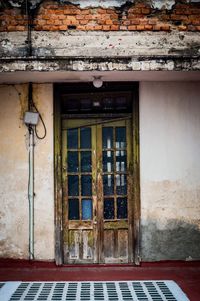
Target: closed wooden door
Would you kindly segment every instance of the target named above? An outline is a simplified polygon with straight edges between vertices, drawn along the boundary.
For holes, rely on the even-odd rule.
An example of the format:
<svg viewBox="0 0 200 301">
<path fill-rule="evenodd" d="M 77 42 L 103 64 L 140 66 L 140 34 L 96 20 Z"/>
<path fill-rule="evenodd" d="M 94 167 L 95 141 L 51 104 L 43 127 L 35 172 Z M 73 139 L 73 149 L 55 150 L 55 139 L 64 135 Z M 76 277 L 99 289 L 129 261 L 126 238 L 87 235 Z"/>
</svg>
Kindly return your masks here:
<svg viewBox="0 0 200 301">
<path fill-rule="evenodd" d="M 71 119 L 63 121 L 63 134 L 62 141 L 63 147 L 62 162 L 63 170 L 63 249 L 65 263 L 127 263 L 133 261 L 133 232 L 132 234 L 133 214 L 132 183 L 132 162 L 131 123 L 130 119 L 125 119 L 116 121 L 112 121 L 96 119 L 80 120 Z"/>
</svg>

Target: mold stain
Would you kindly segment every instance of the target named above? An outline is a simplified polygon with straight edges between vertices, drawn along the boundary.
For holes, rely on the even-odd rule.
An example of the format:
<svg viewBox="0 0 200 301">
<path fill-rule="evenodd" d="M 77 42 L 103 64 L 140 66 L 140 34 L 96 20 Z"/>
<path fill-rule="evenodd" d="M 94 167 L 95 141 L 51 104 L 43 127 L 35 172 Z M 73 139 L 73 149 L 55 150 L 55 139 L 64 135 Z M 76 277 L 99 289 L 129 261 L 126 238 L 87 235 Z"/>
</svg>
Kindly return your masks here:
<svg viewBox="0 0 200 301">
<path fill-rule="evenodd" d="M 197 224 L 188 221 L 184 221 L 177 219 L 168 219 L 164 229 L 158 228 L 157 221 L 153 219 L 149 218 L 142 227 L 142 232 L 146 234 L 142 237 L 142 253 L 143 260 L 149 261 L 168 260 L 188 260 L 189 257 L 192 260 L 200 260 L 200 230 Z"/>
<path fill-rule="evenodd" d="M 21 122 L 23 122 L 24 114 L 28 109 L 28 85 L 26 84 L 17 84 L 12 86 L 14 87 L 14 88 L 18 94 L 18 96 L 20 107 L 19 118 Z"/>
</svg>

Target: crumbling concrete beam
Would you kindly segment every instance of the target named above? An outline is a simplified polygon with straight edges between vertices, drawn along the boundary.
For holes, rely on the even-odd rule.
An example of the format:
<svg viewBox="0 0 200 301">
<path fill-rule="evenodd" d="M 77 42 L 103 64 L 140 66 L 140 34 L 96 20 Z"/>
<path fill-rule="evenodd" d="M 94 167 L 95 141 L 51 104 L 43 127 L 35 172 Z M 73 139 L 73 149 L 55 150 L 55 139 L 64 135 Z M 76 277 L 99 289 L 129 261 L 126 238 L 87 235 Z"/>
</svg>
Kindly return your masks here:
<svg viewBox="0 0 200 301">
<path fill-rule="evenodd" d="M 44 31 L 38 32 L 32 32 L 32 56 L 38 58 L 50 58 L 79 57 L 87 58 L 90 57 L 103 57 L 114 58 L 139 56 L 164 57 L 172 56 L 181 57 L 186 56 L 195 57 L 195 58 L 200 56 L 200 33 L 186 32 L 174 32 L 170 33 L 164 32 L 84 32 L 74 32 L 70 31 L 62 32 L 48 32 Z M 28 57 L 27 36 L 27 32 L 2 32 L 0 35 L 0 58 L 5 57 Z"/>
</svg>

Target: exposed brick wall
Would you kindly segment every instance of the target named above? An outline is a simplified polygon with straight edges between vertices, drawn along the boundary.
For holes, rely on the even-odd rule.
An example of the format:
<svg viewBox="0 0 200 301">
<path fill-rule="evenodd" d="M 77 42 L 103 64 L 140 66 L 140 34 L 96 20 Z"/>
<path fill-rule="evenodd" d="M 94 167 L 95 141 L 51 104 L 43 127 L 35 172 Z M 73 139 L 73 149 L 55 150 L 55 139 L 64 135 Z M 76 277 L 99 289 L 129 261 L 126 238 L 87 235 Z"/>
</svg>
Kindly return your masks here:
<svg viewBox="0 0 200 301">
<path fill-rule="evenodd" d="M 121 30 L 128 31 L 168 31 L 172 30 L 187 31 L 200 31 L 200 4 L 176 4 L 171 11 L 163 10 L 156 10 L 145 4 L 140 3 L 134 4 L 130 7 L 123 9 L 112 8 L 108 9 L 100 8 L 92 8 L 80 9 L 80 7 L 68 4 L 63 5 L 58 4 L 54 1 L 47 1 L 42 4 L 36 14 L 34 20 L 34 30 L 39 31 L 74 30 L 95 31 L 116 31 Z M 22 14 L 19 9 L 6 9 L 0 13 L 0 31 L 24 31 L 27 27 L 27 16 Z"/>
</svg>

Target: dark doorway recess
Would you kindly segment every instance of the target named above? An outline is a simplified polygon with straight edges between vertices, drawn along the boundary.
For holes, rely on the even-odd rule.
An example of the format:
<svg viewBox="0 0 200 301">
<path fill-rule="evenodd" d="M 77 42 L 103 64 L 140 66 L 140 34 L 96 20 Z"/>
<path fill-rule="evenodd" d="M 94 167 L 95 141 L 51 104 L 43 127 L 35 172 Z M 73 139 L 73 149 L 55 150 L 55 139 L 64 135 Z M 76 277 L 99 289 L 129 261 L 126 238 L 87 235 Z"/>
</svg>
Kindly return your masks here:
<svg viewBox="0 0 200 301">
<path fill-rule="evenodd" d="M 57 264 L 139 264 L 139 218 L 140 214 L 139 181 L 139 118 L 138 83 L 122 82 L 105 82 L 101 88 L 97 89 L 90 83 L 55 84 L 54 89 L 54 145 L 55 173 L 55 233 L 56 243 L 55 248 Z"/>
</svg>

